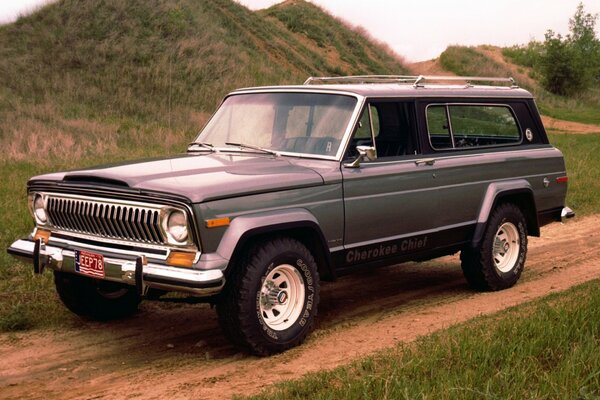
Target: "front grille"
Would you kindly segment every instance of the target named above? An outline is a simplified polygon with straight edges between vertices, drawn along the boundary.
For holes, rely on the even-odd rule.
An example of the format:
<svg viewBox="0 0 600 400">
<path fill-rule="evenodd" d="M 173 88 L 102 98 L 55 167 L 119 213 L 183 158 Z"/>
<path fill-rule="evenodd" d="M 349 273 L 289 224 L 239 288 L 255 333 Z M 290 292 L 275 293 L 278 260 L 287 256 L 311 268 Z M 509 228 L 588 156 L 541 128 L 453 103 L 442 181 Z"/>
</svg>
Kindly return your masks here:
<svg viewBox="0 0 600 400">
<path fill-rule="evenodd" d="M 66 231 L 88 234 L 101 237 L 153 244 L 166 244 L 167 241 L 160 227 L 160 208 L 158 207 L 113 203 L 109 201 L 61 197 L 50 195 L 47 199 L 47 209 L 49 221 L 53 227 Z"/>
</svg>

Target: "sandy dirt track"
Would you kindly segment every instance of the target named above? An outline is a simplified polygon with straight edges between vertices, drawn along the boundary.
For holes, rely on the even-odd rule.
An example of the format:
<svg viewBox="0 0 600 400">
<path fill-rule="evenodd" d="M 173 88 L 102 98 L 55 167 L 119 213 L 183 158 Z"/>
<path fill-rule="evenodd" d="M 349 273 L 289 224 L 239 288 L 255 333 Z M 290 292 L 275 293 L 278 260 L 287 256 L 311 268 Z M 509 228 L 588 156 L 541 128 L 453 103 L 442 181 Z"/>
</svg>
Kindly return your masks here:
<svg viewBox="0 0 600 400">
<path fill-rule="evenodd" d="M 323 284 L 317 328 L 305 344 L 284 354 L 262 359 L 236 352 L 222 336 L 213 311 L 205 304 L 143 303 L 141 312 L 131 319 L 103 324 L 90 322 L 78 327 L 0 335 L 0 399 L 26 399 L 33 398 L 56 399 L 185 398 L 206 399 L 227 398 L 234 394 L 251 394 L 272 383 L 298 377 L 308 372 L 339 365 L 402 341 L 410 341 L 418 337 L 480 315 L 492 313 L 600 277 L 600 216 L 590 216 L 543 228 L 541 239 L 530 238 L 528 259 L 523 277 L 515 287 L 501 292 L 479 293 L 469 290 L 462 276 L 458 256 L 447 257 L 424 263 L 411 263 L 343 277 L 336 282 Z"/>
</svg>

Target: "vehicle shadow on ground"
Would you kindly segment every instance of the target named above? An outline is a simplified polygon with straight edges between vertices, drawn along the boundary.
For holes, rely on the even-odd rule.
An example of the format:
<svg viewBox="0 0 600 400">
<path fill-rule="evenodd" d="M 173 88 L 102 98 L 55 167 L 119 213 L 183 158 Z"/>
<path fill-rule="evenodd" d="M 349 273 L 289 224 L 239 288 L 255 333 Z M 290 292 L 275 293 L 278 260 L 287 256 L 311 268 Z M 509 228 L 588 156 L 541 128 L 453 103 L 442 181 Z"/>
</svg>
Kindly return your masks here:
<svg viewBox="0 0 600 400">
<path fill-rule="evenodd" d="M 449 258 L 423 263 L 413 263 L 356 272 L 350 275 L 340 277 L 334 282 L 326 282 L 322 284 L 319 312 L 315 328 L 321 335 L 332 329 L 342 328 L 347 324 L 358 324 L 365 320 L 379 319 L 430 303 L 438 304 L 448 298 L 468 296 L 472 293 L 464 281 L 458 258 Z M 139 312 L 133 318 L 109 322 L 85 322 L 78 335 L 93 337 L 99 331 L 112 348 L 117 361 L 120 353 L 129 362 L 137 359 L 144 362 L 167 362 L 171 360 L 224 360 L 251 357 L 233 347 L 223 334 L 219 326 L 215 311 L 209 304 L 189 304 L 163 301 L 143 301 Z"/>
</svg>

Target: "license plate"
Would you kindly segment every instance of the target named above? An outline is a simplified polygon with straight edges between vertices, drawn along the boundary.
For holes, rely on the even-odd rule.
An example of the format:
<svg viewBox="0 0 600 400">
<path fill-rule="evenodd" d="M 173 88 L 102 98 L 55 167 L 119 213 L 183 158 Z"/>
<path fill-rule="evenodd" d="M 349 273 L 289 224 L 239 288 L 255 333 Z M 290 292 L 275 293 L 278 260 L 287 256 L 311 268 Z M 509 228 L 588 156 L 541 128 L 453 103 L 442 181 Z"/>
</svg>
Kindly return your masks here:
<svg viewBox="0 0 600 400">
<path fill-rule="evenodd" d="M 83 250 L 75 250 L 75 270 L 81 274 L 96 278 L 105 278 L 104 262 L 103 255 Z"/>
</svg>

